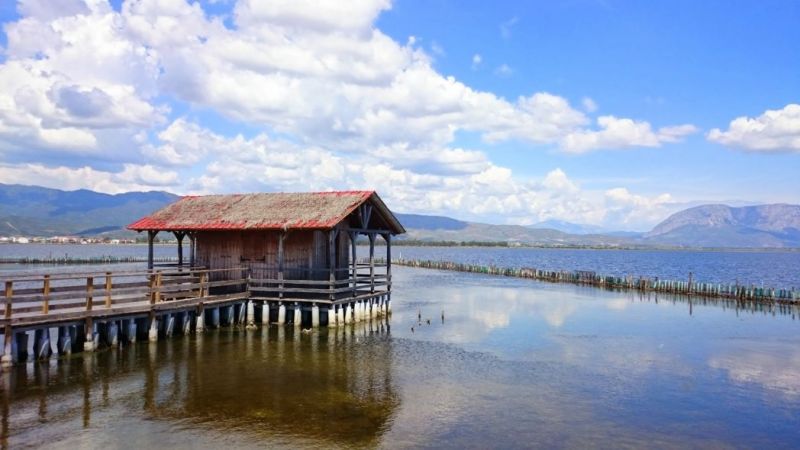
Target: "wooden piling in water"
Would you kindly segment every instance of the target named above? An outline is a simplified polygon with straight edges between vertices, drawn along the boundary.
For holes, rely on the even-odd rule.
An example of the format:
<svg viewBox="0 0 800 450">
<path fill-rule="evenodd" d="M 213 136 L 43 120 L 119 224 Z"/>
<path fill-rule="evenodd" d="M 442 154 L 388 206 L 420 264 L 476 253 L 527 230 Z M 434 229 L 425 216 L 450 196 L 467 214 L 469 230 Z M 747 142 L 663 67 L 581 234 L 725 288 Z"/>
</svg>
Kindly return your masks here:
<svg viewBox="0 0 800 450">
<path fill-rule="evenodd" d="M 513 277 L 560 283 L 587 285 L 609 289 L 632 290 L 647 292 L 658 292 L 712 298 L 738 299 L 781 304 L 800 304 L 800 289 L 781 289 L 750 286 L 740 286 L 738 282 L 734 284 L 696 282 L 690 272 L 688 281 L 675 281 L 656 278 L 602 275 L 592 271 L 555 271 L 530 268 L 509 268 L 442 261 L 395 259 L 394 264 L 412 267 Z"/>
</svg>

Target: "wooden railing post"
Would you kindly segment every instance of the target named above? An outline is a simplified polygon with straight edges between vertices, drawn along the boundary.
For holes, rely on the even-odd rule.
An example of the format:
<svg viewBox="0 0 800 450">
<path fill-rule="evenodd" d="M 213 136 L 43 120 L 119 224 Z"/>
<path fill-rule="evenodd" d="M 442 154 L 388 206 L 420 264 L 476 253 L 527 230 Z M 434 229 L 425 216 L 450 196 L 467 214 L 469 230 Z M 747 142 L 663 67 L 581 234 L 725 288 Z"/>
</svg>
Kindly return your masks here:
<svg viewBox="0 0 800 450">
<path fill-rule="evenodd" d="M 43 284 L 43 297 L 42 314 L 49 314 L 49 308 L 50 286 L 50 275 L 44 275 Z"/>
<path fill-rule="evenodd" d="M 87 277 L 86 292 L 86 311 L 92 311 L 93 294 L 94 283 L 93 282 L 93 277 Z"/>
<path fill-rule="evenodd" d="M 155 302 L 155 290 L 156 278 L 156 274 L 151 272 L 149 275 L 148 285 L 149 291 L 149 297 L 150 304 L 154 304 Z"/>
<path fill-rule="evenodd" d="M 244 272 L 245 270 L 246 279 L 245 292 L 247 292 L 249 297 L 251 281 L 252 280 L 251 269 L 251 267 L 243 268 Z"/>
<path fill-rule="evenodd" d="M 204 297 L 208 295 L 208 285 L 207 287 L 208 279 L 208 273 L 209 272 L 205 271 L 201 273 L 200 280 L 201 285 L 200 290 L 200 297 Z"/>
<path fill-rule="evenodd" d="M 161 295 L 160 290 L 162 282 L 162 272 L 157 270 L 155 280 L 154 303 L 158 303 L 161 302 Z"/>
<path fill-rule="evenodd" d="M 112 272 L 106 272 L 105 285 L 106 296 L 105 301 L 105 308 L 110 309 L 112 305 L 111 293 L 112 287 Z"/>
<path fill-rule="evenodd" d="M 11 319 L 12 315 L 12 307 L 13 285 L 13 281 L 6 281 L 5 286 L 5 308 L 4 315 L 5 319 Z M 7 341 L 9 336 L 5 336 Z"/>
</svg>

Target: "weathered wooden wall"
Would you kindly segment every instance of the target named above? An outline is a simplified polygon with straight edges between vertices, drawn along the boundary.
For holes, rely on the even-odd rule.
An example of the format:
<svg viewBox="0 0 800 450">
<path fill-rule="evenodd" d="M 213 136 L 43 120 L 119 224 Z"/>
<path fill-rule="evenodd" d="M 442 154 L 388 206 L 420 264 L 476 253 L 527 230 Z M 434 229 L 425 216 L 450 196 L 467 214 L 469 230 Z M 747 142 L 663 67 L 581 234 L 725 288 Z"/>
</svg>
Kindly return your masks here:
<svg viewBox="0 0 800 450">
<path fill-rule="evenodd" d="M 240 267 L 247 267 L 251 269 L 253 278 L 277 278 L 278 258 L 279 231 L 207 231 L 197 233 L 197 251 L 196 260 L 197 264 L 213 269 L 220 269 Z M 288 232 L 284 241 L 284 279 L 312 279 L 325 280 L 329 278 L 328 232 L 310 230 Z M 338 243 L 337 267 L 347 268 L 349 261 L 349 240 L 346 233 L 340 233 Z"/>
</svg>

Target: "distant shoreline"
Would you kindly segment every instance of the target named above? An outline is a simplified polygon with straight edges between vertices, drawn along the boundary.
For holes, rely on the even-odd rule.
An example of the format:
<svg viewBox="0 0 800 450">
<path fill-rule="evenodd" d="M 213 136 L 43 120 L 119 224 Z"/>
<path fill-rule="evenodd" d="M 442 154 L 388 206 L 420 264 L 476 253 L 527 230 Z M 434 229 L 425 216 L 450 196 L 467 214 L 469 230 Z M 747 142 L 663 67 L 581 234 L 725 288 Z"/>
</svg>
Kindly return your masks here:
<svg viewBox="0 0 800 450">
<path fill-rule="evenodd" d="M 573 250 L 593 250 L 642 251 L 711 252 L 762 253 L 800 253 L 800 247 L 784 248 L 767 247 L 763 248 L 749 247 L 708 247 L 656 246 L 603 246 L 581 245 L 530 244 L 499 242 L 491 242 L 469 241 L 465 242 L 451 241 L 413 241 L 397 239 L 392 241 L 393 246 L 400 247 L 429 247 L 452 248 L 488 248 L 517 249 Z M 148 245 L 142 242 L 113 244 L 109 243 L 90 243 L 86 244 L 74 243 L 54 243 L 38 242 L 24 243 L 0 242 L 0 246 L 5 245 L 36 246 L 46 245 L 51 246 L 69 245 L 76 246 L 88 245 L 109 247 L 136 246 L 146 247 Z M 154 246 L 176 246 L 178 241 L 172 242 L 155 242 Z M 385 247 L 382 240 L 376 240 L 376 246 Z M 357 243 L 361 245 L 367 245 L 366 241 Z"/>
</svg>

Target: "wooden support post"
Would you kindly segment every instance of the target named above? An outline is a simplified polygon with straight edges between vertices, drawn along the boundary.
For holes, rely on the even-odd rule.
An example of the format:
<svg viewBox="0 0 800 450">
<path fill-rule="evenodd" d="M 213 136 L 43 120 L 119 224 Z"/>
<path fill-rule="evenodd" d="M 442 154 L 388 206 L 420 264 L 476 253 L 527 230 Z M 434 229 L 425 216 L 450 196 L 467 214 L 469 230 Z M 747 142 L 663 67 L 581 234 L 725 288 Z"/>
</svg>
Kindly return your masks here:
<svg viewBox="0 0 800 450">
<path fill-rule="evenodd" d="M 94 284 L 93 281 L 93 277 L 87 277 L 86 288 L 86 311 L 92 311 L 93 295 Z"/>
<path fill-rule="evenodd" d="M 286 232 L 281 232 L 279 236 L 278 247 L 278 269 L 279 291 L 279 298 L 283 298 L 284 281 L 284 241 L 286 236 Z"/>
<path fill-rule="evenodd" d="M 336 242 L 339 230 L 333 229 L 328 232 L 328 244 L 329 286 L 330 291 L 329 298 L 331 301 L 335 301 L 336 275 Z"/>
<path fill-rule="evenodd" d="M 90 316 L 85 317 L 84 332 L 85 332 L 84 351 L 86 352 L 95 351 L 95 338 L 93 318 Z"/>
<path fill-rule="evenodd" d="M 374 250 L 376 234 L 374 233 L 368 233 L 369 241 L 369 259 L 370 287 L 370 292 L 373 293 L 375 292 L 375 284 Z"/>
<path fill-rule="evenodd" d="M 152 270 L 154 267 L 154 249 L 153 247 L 154 243 L 154 239 L 157 233 L 157 230 L 148 230 L 148 270 Z"/>
<path fill-rule="evenodd" d="M 106 293 L 105 300 L 105 308 L 110 309 L 112 305 L 111 291 L 112 289 L 112 272 L 106 272 L 105 281 L 105 289 Z"/>
<path fill-rule="evenodd" d="M 49 308 L 50 286 L 50 275 L 44 275 L 43 284 L 43 297 L 42 314 L 49 314 Z"/>
<path fill-rule="evenodd" d="M 13 281 L 5 281 L 5 304 L 4 319 L 11 319 L 12 315 L 12 308 L 13 286 Z"/>
<path fill-rule="evenodd" d="M 182 246 L 183 240 L 186 234 L 185 232 L 177 231 L 173 232 L 178 242 L 178 249 L 177 247 L 178 255 L 178 266 L 181 267 L 183 266 L 183 248 Z"/>
<path fill-rule="evenodd" d="M 190 253 L 189 262 L 191 267 L 194 267 L 196 264 L 196 258 L 195 253 L 196 241 L 195 234 L 194 232 L 190 232 L 186 234 L 189 236 L 190 242 L 190 247 L 189 249 Z"/>
<path fill-rule="evenodd" d="M 13 344 L 14 334 L 12 328 L 10 324 L 6 324 L 4 328 L 3 354 L 0 358 L 0 366 L 4 367 L 8 367 L 13 365 Z"/>
<path fill-rule="evenodd" d="M 352 259 L 351 263 L 352 271 L 352 295 L 353 297 L 357 296 L 357 254 L 356 241 L 358 234 L 357 232 L 352 232 L 352 230 L 349 234 L 351 246 L 352 254 Z"/>
<path fill-rule="evenodd" d="M 383 235 L 386 242 L 386 246 L 387 250 L 386 255 L 386 276 L 387 288 L 386 286 L 387 291 L 391 291 L 391 265 L 392 261 L 391 256 L 391 235 L 392 234 L 388 233 Z"/>
</svg>

